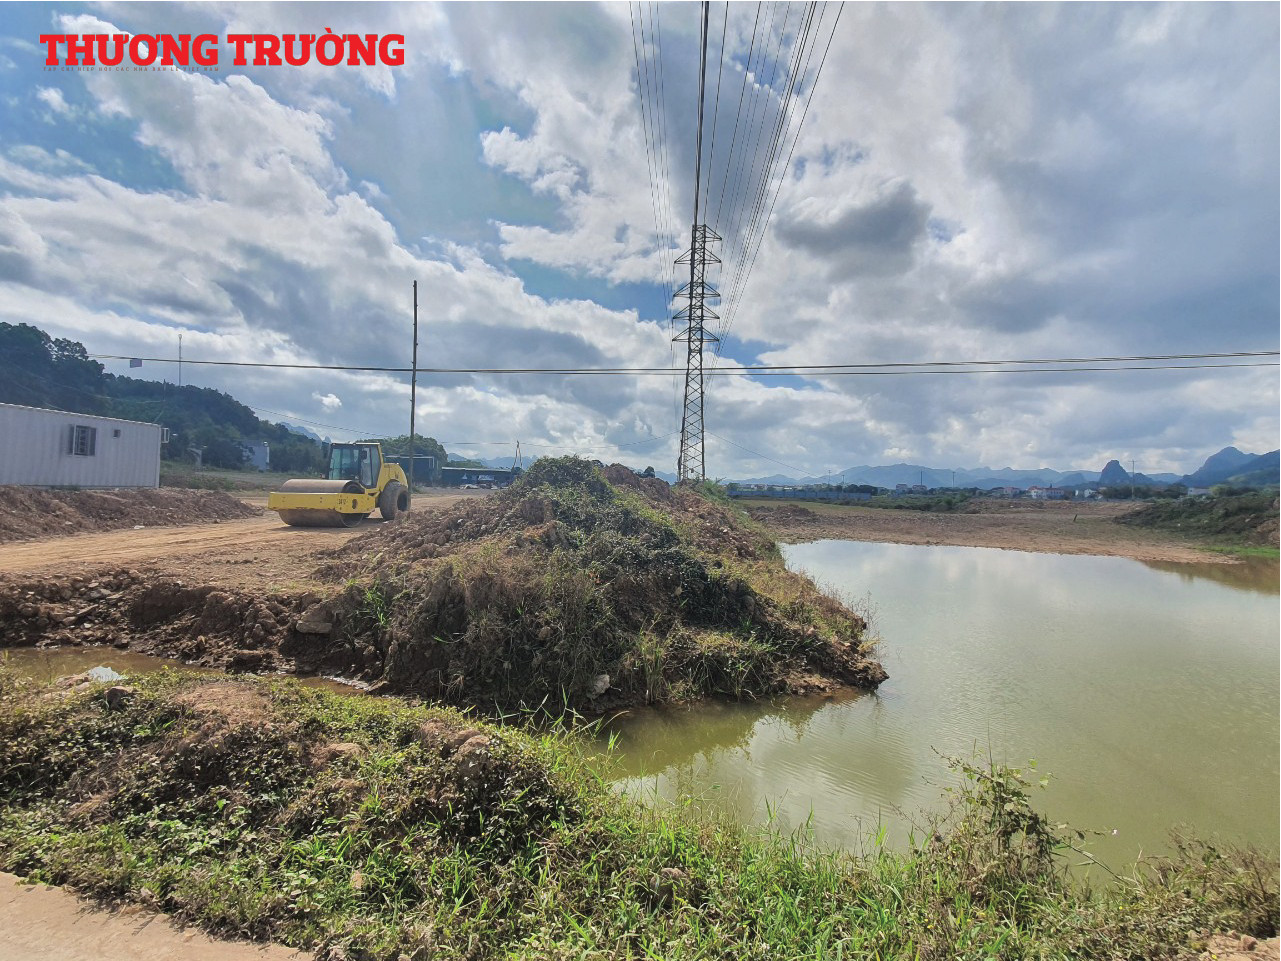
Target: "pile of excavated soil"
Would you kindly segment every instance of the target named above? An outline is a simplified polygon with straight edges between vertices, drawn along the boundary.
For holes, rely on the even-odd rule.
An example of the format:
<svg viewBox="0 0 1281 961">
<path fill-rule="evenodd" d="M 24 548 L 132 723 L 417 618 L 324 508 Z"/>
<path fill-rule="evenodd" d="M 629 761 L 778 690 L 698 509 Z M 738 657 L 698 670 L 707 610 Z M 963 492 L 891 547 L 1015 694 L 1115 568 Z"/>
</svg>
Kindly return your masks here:
<svg viewBox="0 0 1281 961">
<path fill-rule="evenodd" d="M 58 490 L 13 486 L 0 486 L 0 543 L 63 536 L 74 533 L 214 522 L 260 515 L 263 510 L 246 504 L 223 492 L 170 489 Z"/>
<path fill-rule="evenodd" d="M 773 541 L 732 508 L 693 489 L 671 487 L 661 480 L 641 478 L 618 464 L 599 472 L 590 462 L 566 458 L 539 461 L 517 486 L 452 511 L 413 517 L 354 539 L 335 552 L 336 561 L 320 574 L 350 585 L 329 607 L 345 626 L 331 638 L 331 652 L 353 650 L 351 667 L 374 675 L 391 689 L 466 703 L 588 705 L 592 708 L 718 694 L 741 697 L 828 689 L 839 684 L 873 688 L 886 676 L 881 666 L 867 657 L 862 642 L 866 622 L 784 566 Z"/>
</svg>

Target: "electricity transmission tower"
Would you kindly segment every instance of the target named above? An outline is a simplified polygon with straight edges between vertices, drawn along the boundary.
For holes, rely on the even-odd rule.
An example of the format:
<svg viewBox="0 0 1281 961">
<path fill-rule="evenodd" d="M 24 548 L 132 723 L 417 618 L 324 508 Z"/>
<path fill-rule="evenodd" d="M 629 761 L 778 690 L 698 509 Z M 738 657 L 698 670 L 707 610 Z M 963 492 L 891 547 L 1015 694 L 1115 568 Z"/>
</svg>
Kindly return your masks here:
<svg viewBox="0 0 1281 961">
<path fill-rule="evenodd" d="M 694 223 L 691 232 L 691 246 L 675 263 L 690 267 L 690 280 L 676 291 L 675 298 L 688 298 L 688 305 L 674 315 L 674 320 L 686 322 L 685 330 L 673 340 L 687 343 L 687 351 L 680 447 L 677 478 L 705 480 L 704 437 L 704 392 L 703 345 L 718 343 L 718 337 L 705 331 L 705 321 L 720 319 L 707 305 L 707 300 L 719 298 L 719 292 L 706 280 L 707 264 L 719 264 L 720 260 L 709 250 L 709 244 L 722 239 L 705 224 Z"/>
<path fill-rule="evenodd" d="M 707 300 L 719 298 L 719 293 L 705 280 L 708 263 L 719 264 L 720 260 L 709 249 L 709 243 L 722 239 L 704 223 L 699 222 L 704 97 L 706 75 L 708 12 L 710 4 L 706 0 L 702 5 L 702 48 L 699 90 L 694 201 L 690 248 L 676 261 L 677 265 L 689 265 L 690 279 L 675 292 L 674 298 L 688 298 L 688 305 L 674 315 L 674 320 L 686 322 L 685 330 L 673 340 L 687 343 L 687 354 L 680 445 L 677 469 L 678 480 L 705 479 L 703 409 L 704 405 L 703 348 L 705 343 L 715 343 L 719 339 L 704 330 L 704 320 L 720 318 L 707 307 Z"/>
</svg>

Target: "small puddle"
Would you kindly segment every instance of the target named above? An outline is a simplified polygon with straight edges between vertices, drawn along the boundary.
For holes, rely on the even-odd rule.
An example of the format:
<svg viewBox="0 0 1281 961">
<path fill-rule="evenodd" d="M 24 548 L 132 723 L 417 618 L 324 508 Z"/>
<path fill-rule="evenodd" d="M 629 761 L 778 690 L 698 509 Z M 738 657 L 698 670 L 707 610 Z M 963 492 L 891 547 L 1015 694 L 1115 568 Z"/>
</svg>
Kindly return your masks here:
<svg viewBox="0 0 1281 961">
<path fill-rule="evenodd" d="M 82 647 L 32 648 L 13 648 L 0 651 L 0 663 L 20 676 L 48 683 L 61 677 L 82 674 L 102 667 L 125 678 L 168 668 L 202 674 L 226 674 L 222 670 L 183 662 L 179 660 L 119 650 L 109 646 L 87 646 Z M 269 676 L 292 677 L 304 685 L 343 694 L 361 693 L 369 687 L 364 682 L 329 676 L 300 676 L 283 674 Z M 100 679 L 108 681 L 117 679 L 104 674 Z"/>
</svg>

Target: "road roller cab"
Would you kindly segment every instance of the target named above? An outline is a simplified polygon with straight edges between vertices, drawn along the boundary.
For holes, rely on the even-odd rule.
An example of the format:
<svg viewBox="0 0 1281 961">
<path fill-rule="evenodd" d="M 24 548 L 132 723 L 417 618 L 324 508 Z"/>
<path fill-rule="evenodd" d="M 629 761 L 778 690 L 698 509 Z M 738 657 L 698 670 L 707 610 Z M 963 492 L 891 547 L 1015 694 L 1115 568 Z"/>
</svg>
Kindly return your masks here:
<svg viewBox="0 0 1281 961">
<path fill-rule="evenodd" d="M 328 472 L 325 479 L 293 479 L 284 483 L 280 491 L 269 493 L 268 508 L 277 512 L 285 523 L 294 526 L 354 526 L 377 509 L 385 519 L 392 520 L 409 510 L 408 482 L 402 468 L 383 460 L 380 444 L 374 442 L 349 444 L 334 444 L 330 447 Z"/>
</svg>

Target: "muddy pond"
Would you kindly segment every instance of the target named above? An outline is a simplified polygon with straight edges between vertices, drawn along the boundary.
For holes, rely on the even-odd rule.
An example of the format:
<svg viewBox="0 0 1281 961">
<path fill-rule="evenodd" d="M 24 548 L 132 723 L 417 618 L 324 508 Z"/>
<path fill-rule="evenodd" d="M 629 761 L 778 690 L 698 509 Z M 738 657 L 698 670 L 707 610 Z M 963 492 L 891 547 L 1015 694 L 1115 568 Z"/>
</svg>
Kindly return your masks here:
<svg viewBox="0 0 1281 961">
<path fill-rule="evenodd" d="M 811 830 L 819 843 L 866 851 L 879 826 L 892 846 L 904 846 L 920 812 L 941 807 L 944 787 L 956 781 L 942 756 L 989 757 L 1023 767 L 1032 758 L 1051 784 L 1034 792 L 1038 806 L 1057 819 L 1094 832 L 1088 850 L 1105 863 L 1125 864 L 1141 854 L 1168 851 L 1168 829 L 1177 826 L 1278 850 L 1279 719 L 1278 566 L 1274 559 L 1239 565 L 1152 565 L 1122 558 L 1039 554 L 990 549 L 823 541 L 783 548 L 789 565 L 869 610 L 889 680 L 873 695 L 634 712 L 612 724 L 619 738 L 618 787 L 656 801 L 702 805 L 744 822 Z"/>
</svg>

